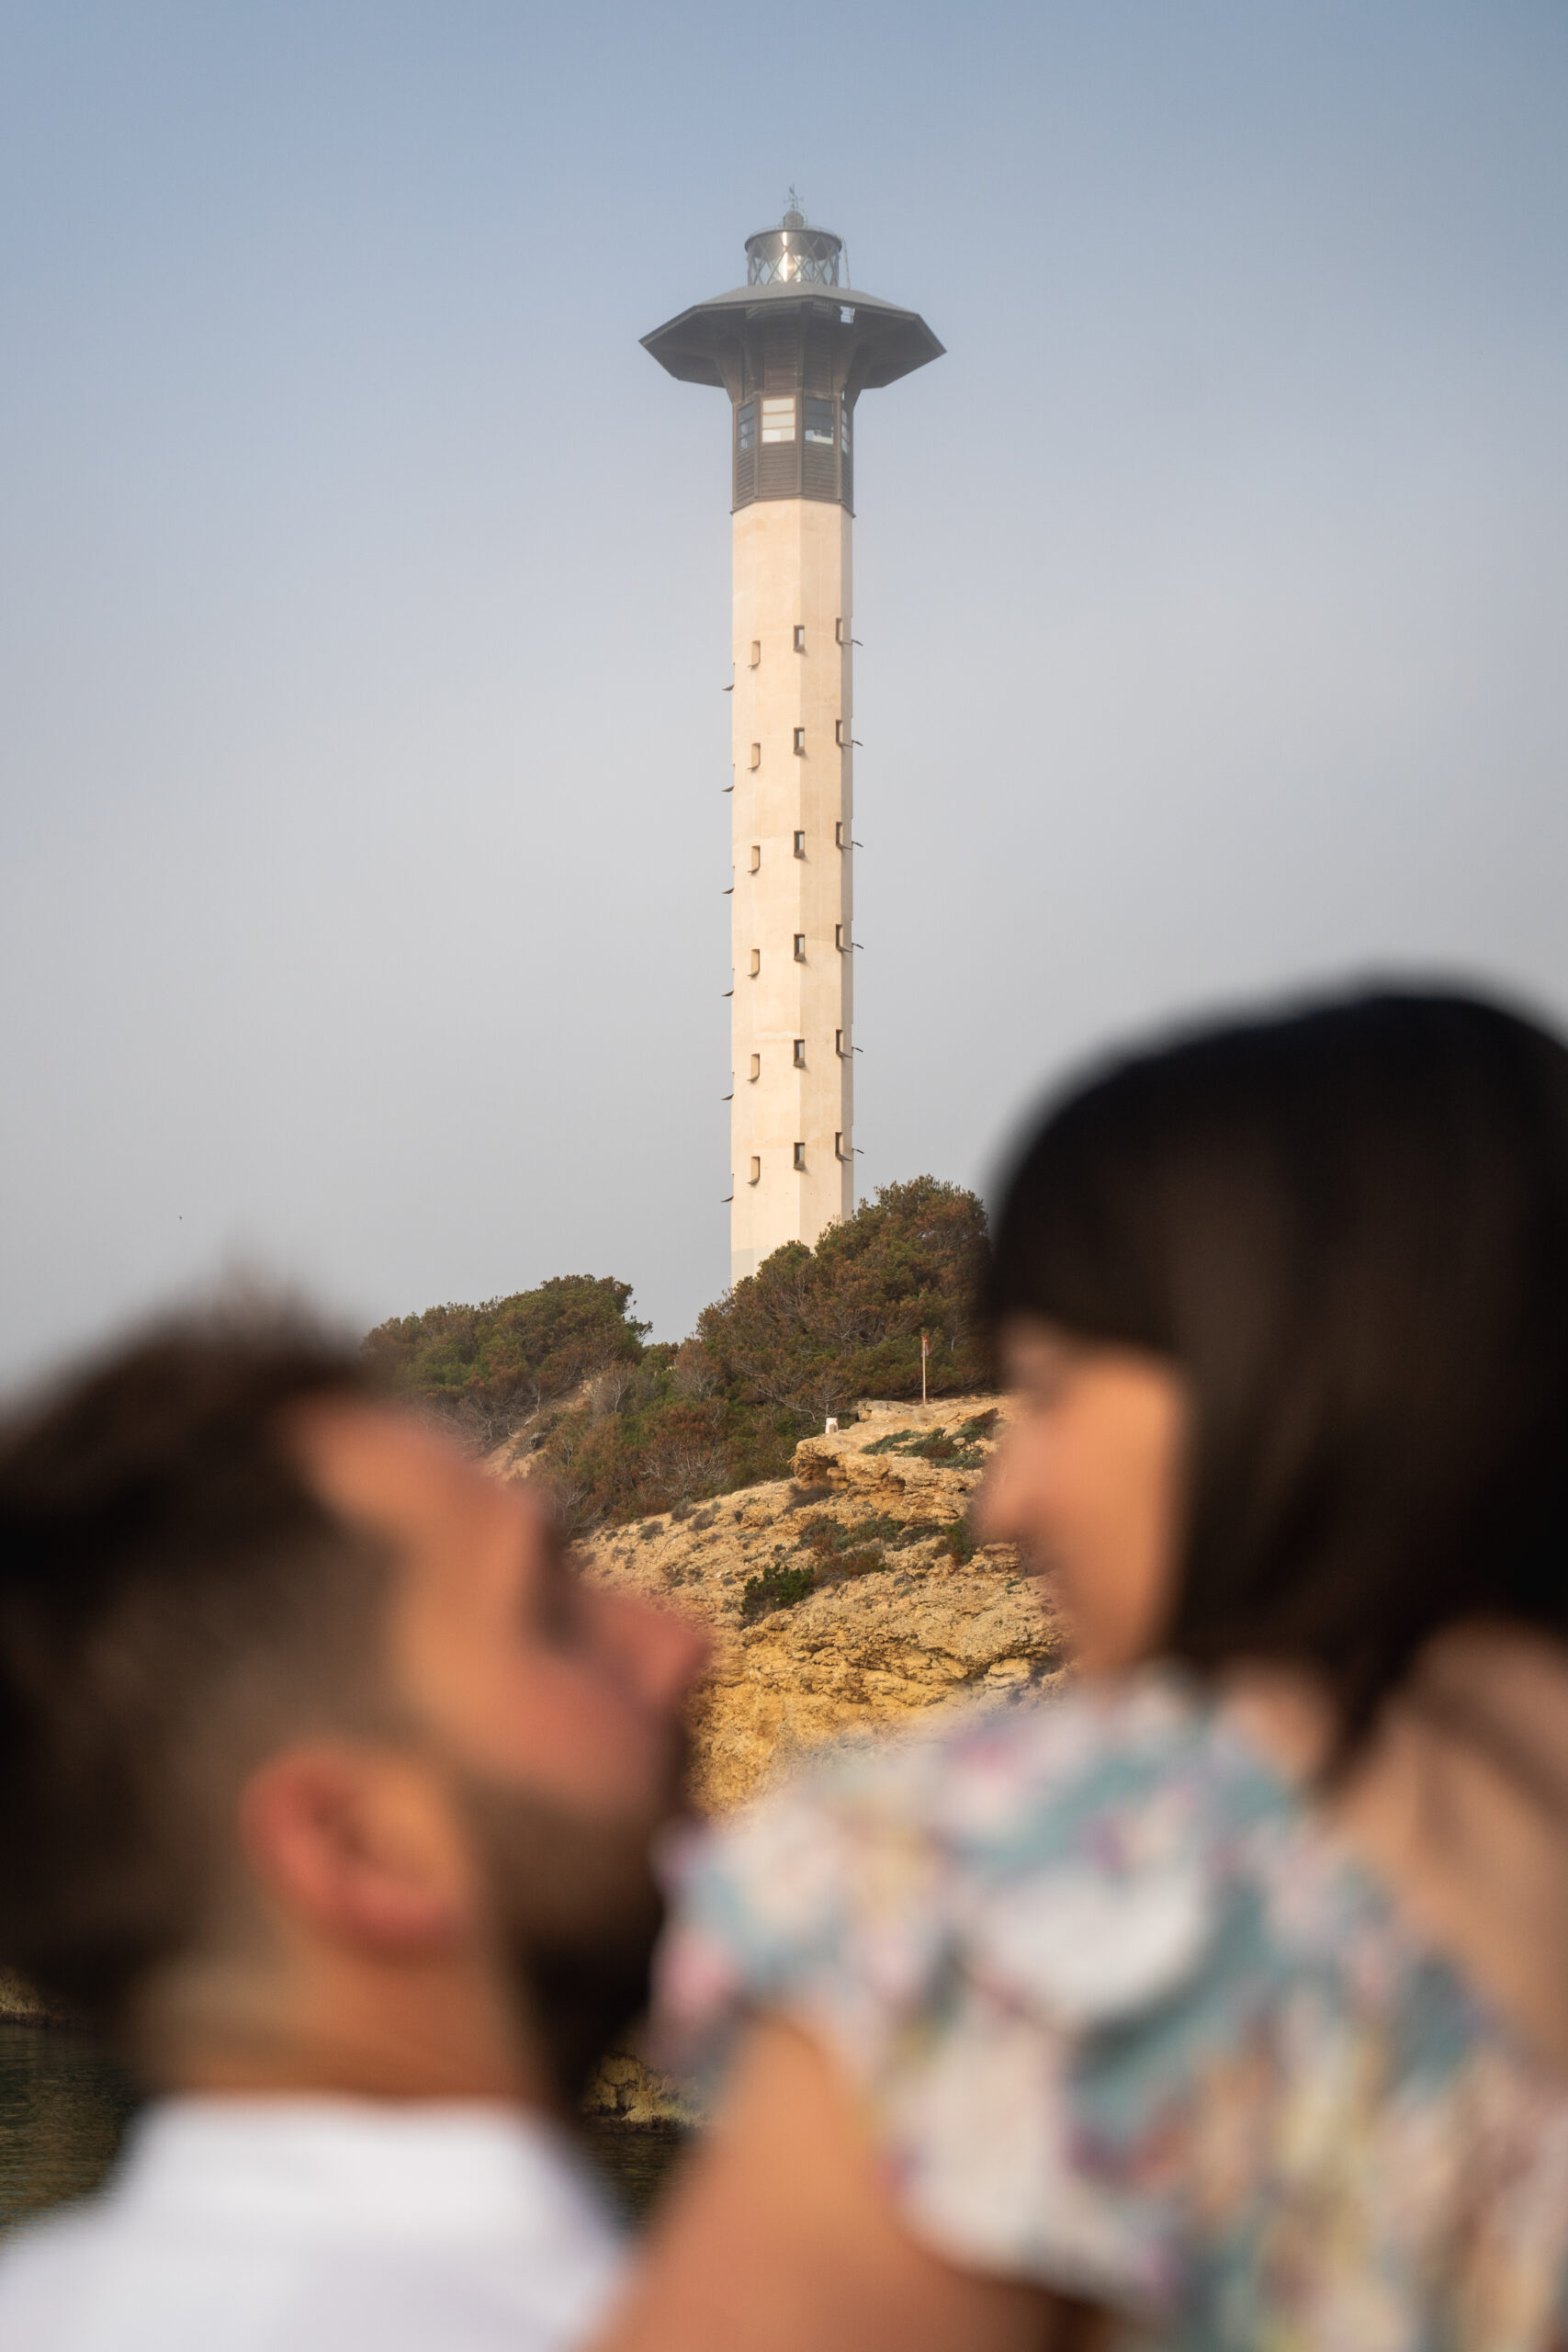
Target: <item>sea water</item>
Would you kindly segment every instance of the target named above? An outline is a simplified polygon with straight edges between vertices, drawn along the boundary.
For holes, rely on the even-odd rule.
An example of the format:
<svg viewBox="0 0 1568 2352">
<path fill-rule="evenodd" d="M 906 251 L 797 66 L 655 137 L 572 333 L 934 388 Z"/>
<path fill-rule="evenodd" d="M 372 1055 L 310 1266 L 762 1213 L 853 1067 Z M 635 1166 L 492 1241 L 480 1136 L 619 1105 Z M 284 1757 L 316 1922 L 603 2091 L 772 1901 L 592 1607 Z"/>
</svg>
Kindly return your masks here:
<svg viewBox="0 0 1568 2352">
<path fill-rule="evenodd" d="M 0 2019 L 0 2230 L 96 2186 L 112 2161 L 137 2101 L 130 2084 L 86 2038 L 63 2028 Z M 586 2129 L 588 2149 L 617 2204 L 635 2221 L 647 2212 L 679 2152 L 682 2135 L 671 2131 L 592 2120 Z"/>
</svg>

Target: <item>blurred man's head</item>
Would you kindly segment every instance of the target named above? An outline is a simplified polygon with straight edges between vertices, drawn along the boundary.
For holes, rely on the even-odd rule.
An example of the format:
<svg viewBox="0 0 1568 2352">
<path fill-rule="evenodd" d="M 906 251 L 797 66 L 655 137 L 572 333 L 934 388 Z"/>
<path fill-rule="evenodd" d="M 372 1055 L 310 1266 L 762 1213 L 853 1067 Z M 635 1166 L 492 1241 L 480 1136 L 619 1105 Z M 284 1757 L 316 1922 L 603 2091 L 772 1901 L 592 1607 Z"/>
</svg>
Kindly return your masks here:
<svg viewBox="0 0 1568 2352">
<path fill-rule="evenodd" d="M 177 2082 L 298 2082 L 393 2091 L 568 2090 L 640 1998 L 658 1914 L 649 1843 L 681 1804 L 682 1702 L 702 1653 L 690 1628 L 577 1578 L 536 1495 L 496 1483 L 370 1385 L 357 1360 L 296 1325 L 172 1326 L 95 1369 L 0 1441 L 0 1959 L 119 2033 L 150 2073 Z"/>
</svg>

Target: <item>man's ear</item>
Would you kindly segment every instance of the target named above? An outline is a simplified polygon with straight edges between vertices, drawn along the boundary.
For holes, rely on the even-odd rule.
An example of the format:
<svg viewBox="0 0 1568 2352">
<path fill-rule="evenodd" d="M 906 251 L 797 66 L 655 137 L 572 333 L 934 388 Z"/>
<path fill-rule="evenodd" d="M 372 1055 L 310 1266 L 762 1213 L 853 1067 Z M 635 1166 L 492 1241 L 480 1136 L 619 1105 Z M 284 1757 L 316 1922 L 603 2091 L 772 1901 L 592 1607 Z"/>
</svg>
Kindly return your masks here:
<svg viewBox="0 0 1568 2352">
<path fill-rule="evenodd" d="M 265 1893 L 285 1916 L 331 1942 L 390 1960 L 421 1961 L 450 1955 L 476 1932 L 479 1891 L 466 1837 L 449 1800 L 426 1769 L 391 1750 L 345 1742 L 302 1745 L 276 1754 L 252 1773 L 241 1794 L 239 1826 L 249 1866 Z"/>
</svg>

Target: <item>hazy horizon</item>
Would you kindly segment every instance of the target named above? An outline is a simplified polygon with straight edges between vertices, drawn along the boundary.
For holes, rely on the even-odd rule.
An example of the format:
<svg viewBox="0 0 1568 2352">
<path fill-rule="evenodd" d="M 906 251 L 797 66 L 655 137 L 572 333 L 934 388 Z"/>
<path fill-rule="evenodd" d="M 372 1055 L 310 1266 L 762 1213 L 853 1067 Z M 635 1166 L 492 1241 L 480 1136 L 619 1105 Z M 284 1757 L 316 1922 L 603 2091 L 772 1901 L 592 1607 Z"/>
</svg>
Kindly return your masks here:
<svg viewBox="0 0 1568 2352">
<path fill-rule="evenodd" d="M 855 285 L 921 311 L 948 356 L 861 404 L 856 435 L 858 1133 L 862 1190 L 922 1171 L 980 1185 L 1040 1088 L 1131 1035 L 1253 999 L 1411 973 L 1485 985 L 1568 1022 L 1564 663 L 1568 17 L 1547 5 L 1094 6 L 850 7 L 793 26 L 708 6 L 542 12 L 496 0 L 111 6 L 0 6 L 0 254 L 12 357 L 1 388 L 5 854 L 0 868 L 6 1151 L 0 1379 L 13 1380 L 232 1267 L 296 1284 L 355 1324 L 582 1272 L 628 1279 L 660 1338 L 680 1337 L 728 1273 L 728 441 L 723 396 L 666 379 L 637 338 L 744 276 L 743 238 L 799 198 L 847 241 Z"/>
</svg>

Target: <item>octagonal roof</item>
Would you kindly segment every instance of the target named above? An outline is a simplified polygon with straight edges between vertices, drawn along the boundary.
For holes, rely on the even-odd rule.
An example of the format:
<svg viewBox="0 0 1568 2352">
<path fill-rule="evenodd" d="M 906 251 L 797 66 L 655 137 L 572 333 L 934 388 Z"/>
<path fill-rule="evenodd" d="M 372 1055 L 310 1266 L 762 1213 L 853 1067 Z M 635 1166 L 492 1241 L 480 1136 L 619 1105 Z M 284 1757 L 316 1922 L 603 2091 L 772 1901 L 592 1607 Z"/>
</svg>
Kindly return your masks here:
<svg viewBox="0 0 1568 2352">
<path fill-rule="evenodd" d="M 851 288 L 790 282 L 749 285 L 692 307 L 641 339 L 643 346 L 677 379 L 723 388 L 726 380 L 716 357 L 719 343 L 737 339 L 748 325 L 781 306 L 819 306 L 840 311 L 841 331 L 865 351 L 866 360 L 861 379 L 863 389 L 875 389 L 893 382 L 943 354 L 944 349 L 919 314 Z"/>
</svg>

